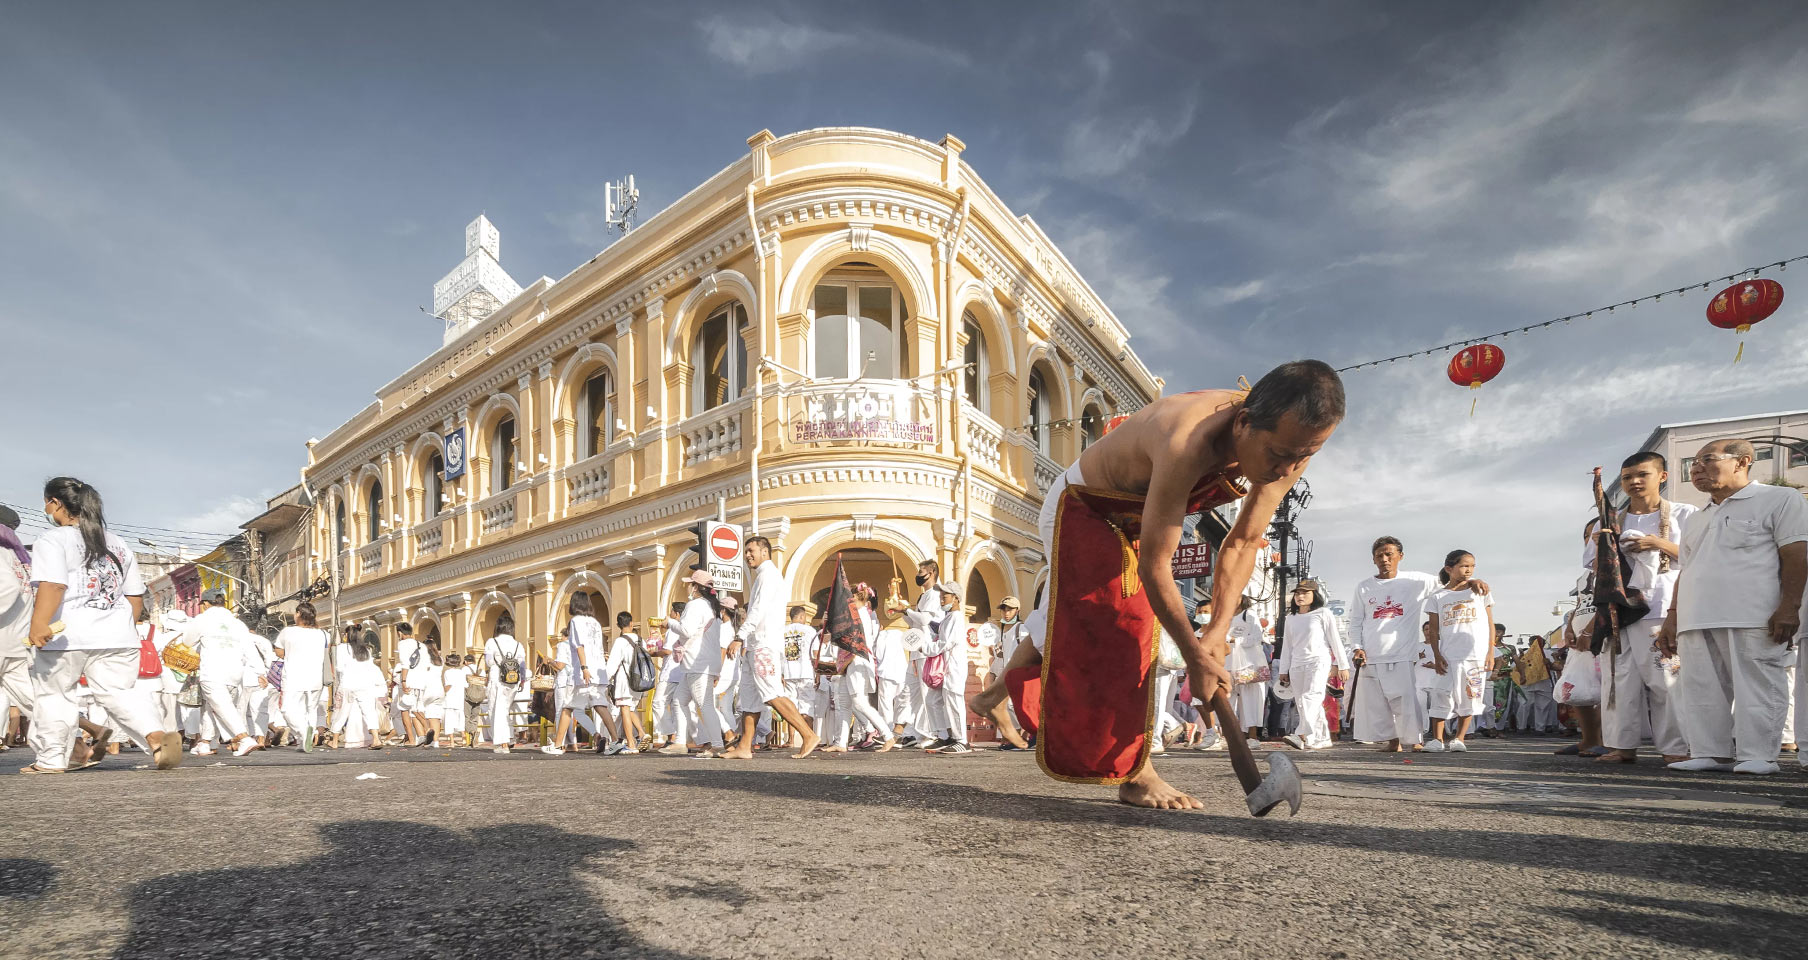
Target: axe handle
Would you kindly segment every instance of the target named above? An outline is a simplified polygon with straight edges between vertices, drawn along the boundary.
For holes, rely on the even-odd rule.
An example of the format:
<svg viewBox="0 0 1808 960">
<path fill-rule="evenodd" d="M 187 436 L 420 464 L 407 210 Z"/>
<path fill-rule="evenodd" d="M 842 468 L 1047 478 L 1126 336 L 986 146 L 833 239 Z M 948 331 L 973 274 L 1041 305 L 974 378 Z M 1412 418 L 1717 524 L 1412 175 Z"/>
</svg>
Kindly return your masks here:
<svg viewBox="0 0 1808 960">
<path fill-rule="evenodd" d="M 1221 736 L 1226 738 L 1233 768 L 1246 794 L 1251 792 L 1261 785 L 1262 779 L 1252 752 L 1246 742 L 1238 720 L 1225 693 L 1219 691 L 1214 694 L 1211 701 L 1211 707 L 1218 721 Z"/>
</svg>

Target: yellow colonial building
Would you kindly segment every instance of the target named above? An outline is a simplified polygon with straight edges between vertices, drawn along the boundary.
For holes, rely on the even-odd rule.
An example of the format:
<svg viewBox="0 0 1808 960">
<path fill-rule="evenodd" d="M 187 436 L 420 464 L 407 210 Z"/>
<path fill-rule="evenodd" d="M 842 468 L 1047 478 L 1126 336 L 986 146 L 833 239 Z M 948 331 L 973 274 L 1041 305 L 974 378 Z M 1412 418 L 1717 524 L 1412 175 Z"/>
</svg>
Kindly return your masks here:
<svg viewBox="0 0 1808 960">
<path fill-rule="evenodd" d="M 853 578 L 883 585 L 931 557 L 968 589 L 967 602 L 988 611 L 1007 593 L 1032 601 L 1047 574 L 1034 526 L 1044 489 L 1115 414 L 1145 406 L 1163 387 L 1129 348 L 1129 334 L 1032 219 L 1014 215 L 964 161 L 955 136 L 935 143 L 876 129 L 826 128 L 776 138 L 764 130 L 747 141 L 751 151 L 563 278 L 520 286 L 500 267 L 498 233 L 481 217 L 466 230 L 466 259 L 435 288 L 435 312 L 449 321 L 444 346 L 379 390 L 373 403 L 323 439 L 311 442 L 303 481 L 315 499 L 311 572 L 336 579 L 338 619 L 410 624 L 456 652 L 480 645 L 502 612 L 512 612 L 520 638 L 541 640 L 557 629 L 570 594 L 586 590 L 606 616 L 628 609 L 640 624 L 681 597 L 678 579 L 697 561 L 695 525 L 719 513 L 772 539 L 793 599 L 824 593 L 839 553 Z"/>
</svg>

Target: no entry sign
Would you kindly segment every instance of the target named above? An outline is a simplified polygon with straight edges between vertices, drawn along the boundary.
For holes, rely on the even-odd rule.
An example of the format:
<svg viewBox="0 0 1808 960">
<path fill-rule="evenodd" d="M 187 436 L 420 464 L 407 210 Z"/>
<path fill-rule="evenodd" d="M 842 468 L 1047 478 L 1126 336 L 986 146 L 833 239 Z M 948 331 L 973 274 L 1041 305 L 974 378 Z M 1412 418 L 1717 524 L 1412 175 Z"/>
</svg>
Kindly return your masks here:
<svg viewBox="0 0 1808 960">
<path fill-rule="evenodd" d="M 1212 571 L 1212 549 L 1210 543 L 1194 543 L 1179 545 L 1172 564 L 1172 574 L 1177 580 L 1209 575 Z"/>
<path fill-rule="evenodd" d="M 736 592 L 745 589 L 743 555 L 744 533 L 742 525 L 711 521 L 706 523 L 703 537 L 706 568 L 710 574 L 718 591 Z"/>
</svg>

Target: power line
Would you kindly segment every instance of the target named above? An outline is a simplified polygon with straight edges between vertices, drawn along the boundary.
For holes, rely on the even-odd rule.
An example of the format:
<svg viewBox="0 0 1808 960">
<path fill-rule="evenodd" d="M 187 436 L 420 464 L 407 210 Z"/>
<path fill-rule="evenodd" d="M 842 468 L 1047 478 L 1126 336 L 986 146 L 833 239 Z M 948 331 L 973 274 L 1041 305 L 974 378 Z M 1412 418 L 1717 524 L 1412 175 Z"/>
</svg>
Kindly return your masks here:
<svg viewBox="0 0 1808 960">
<path fill-rule="evenodd" d="M 1589 310 L 1515 328 L 1511 328 L 1478 337 L 1456 341 L 1400 355 L 1337 368 L 1337 372 L 1343 373 L 1438 353 L 1477 344 L 1516 333 L 1528 333 L 1550 327 L 1559 323 L 1567 324 L 1573 321 L 1591 319 L 1598 313 L 1610 314 L 1620 307 L 1635 308 L 1639 303 L 1660 301 L 1665 296 L 1681 296 L 1694 289 L 1708 290 L 1716 283 L 1731 284 L 1747 276 L 1756 277 L 1765 269 L 1785 270 L 1788 263 L 1808 259 L 1808 253 L 1735 272 L 1730 275 L 1607 305 Z"/>
</svg>

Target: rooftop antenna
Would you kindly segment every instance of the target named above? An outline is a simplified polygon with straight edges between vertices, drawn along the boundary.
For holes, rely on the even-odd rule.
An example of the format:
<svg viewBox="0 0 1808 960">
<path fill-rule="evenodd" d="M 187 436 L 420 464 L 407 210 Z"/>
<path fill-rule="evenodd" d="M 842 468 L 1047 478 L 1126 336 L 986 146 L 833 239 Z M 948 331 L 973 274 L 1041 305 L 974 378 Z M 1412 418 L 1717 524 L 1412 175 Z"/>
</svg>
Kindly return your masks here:
<svg viewBox="0 0 1808 960">
<path fill-rule="evenodd" d="M 633 228 L 637 213 L 638 191 L 632 174 L 625 179 L 605 184 L 606 228 L 613 230 L 618 230 L 624 235 Z"/>
</svg>

